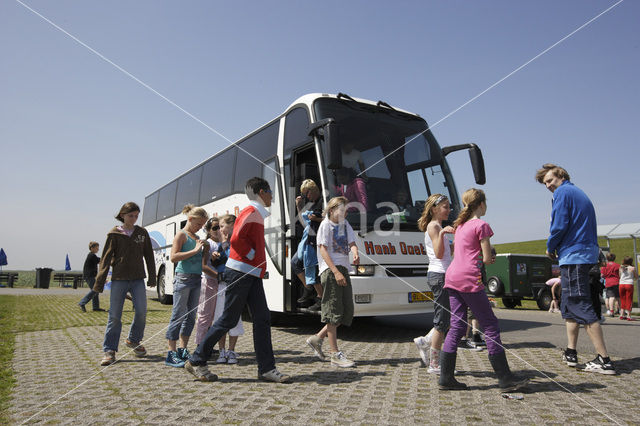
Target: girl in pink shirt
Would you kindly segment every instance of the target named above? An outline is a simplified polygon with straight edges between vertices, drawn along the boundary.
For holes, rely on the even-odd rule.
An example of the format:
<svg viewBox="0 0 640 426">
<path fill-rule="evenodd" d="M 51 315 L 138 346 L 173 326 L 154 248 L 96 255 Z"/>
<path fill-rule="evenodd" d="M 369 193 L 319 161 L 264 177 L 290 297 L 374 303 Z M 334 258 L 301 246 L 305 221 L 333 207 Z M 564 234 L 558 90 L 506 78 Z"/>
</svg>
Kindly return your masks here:
<svg viewBox="0 0 640 426">
<path fill-rule="evenodd" d="M 465 206 L 454 223 L 455 235 L 454 258 L 445 275 L 445 287 L 448 291 L 451 310 L 451 324 L 442 349 L 440 361 L 441 376 L 439 380 L 440 390 L 454 390 L 467 389 L 466 385 L 455 380 L 454 375 L 458 343 L 467 330 L 467 308 L 469 307 L 484 330 L 490 362 L 498 377 L 501 390 L 505 392 L 513 391 L 526 385 L 529 380 L 516 377 L 510 371 L 500 337 L 499 325 L 485 292 L 482 277 L 482 265 L 492 263 L 490 238 L 493 234 L 491 227 L 479 218 L 487 213 L 486 196 L 482 190 L 472 188 L 464 192 L 462 199 Z"/>
</svg>

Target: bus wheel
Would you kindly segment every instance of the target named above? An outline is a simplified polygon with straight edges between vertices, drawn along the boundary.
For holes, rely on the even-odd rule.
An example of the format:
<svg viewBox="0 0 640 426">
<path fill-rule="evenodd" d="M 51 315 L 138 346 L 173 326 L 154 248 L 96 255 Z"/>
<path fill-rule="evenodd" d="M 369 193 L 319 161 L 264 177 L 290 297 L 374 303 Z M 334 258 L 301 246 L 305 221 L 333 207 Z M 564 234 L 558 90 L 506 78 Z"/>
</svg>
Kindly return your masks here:
<svg viewBox="0 0 640 426">
<path fill-rule="evenodd" d="M 489 293 L 493 295 L 498 297 L 502 295 L 504 292 L 504 286 L 502 282 L 499 277 L 493 276 L 487 280 L 487 289 Z"/>
<path fill-rule="evenodd" d="M 502 300 L 503 303 L 506 308 L 511 309 L 515 308 L 519 303 L 519 301 L 520 300 L 511 298 L 503 297 Z"/>
<path fill-rule="evenodd" d="M 544 288 L 539 294 L 537 300 L 537 304 L 540 310 L 546 311 L 550 308 L 552 300 L 552 296 L 551 292 L 548 288 Z"/>
<path fill-rule="evenodd" d="M 165 293 L 165 273 L 164 269 L 158 274 L 157 283 L 157 289 L 158 299 L 161 304 L 167 305 L 172 303 L 172 296 Z"/>
</svg>

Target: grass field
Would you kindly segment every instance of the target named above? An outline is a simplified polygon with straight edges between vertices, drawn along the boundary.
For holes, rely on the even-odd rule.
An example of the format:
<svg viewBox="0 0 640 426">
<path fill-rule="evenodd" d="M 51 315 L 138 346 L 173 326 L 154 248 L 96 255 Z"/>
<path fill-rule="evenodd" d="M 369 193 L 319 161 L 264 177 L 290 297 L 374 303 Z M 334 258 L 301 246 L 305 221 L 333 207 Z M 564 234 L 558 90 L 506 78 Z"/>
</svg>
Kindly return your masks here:
<svg viewBox="0 0 640 426">
<path fill-rule="evenodd" d="M 512 243 L 494 244 L 497 253 L 511 253 L 534 254 L 540 254 L 544 255 L 546 251 L 546 240 L 535 240 L 531 241 Z M 610 251 L 616 254 L 616 260 L 619 264 L 625 256 L 633 257 L 633 239 L 619 239 L 617 240 L 610 240 Z M 599 245 L 602 247 L 607 247 L 607 243 L 605 239 L 599 239 Z M 637 248 L 640 250 L 640 241 Z"/>
<path fill-rule="evenodd" d="M 107 322 L 108 312 L 81 312 L 76 304 L 85 293 L 79 290 L 77 295 L 70 296 L 50 295 L 24 295 L 20 296 L 6 295 L 0 296 L 0 424 L 9 424 L 8 411 L 12 387 L 14 386 L 13 372 L 11 367 L 16 333 L 84 326 L 105 326 Z M 168 323 L 170 318 L 172 306 L 160 304 L 157 300 L 148 299 L 147 323 Z M 126 300 L 122 318 L 123 324 L 130 324 L 133 319 L 132 303 Z M 108 297 L 101 297 L 101 307 L 108 310 L 109 306 Z"/>
</svg>

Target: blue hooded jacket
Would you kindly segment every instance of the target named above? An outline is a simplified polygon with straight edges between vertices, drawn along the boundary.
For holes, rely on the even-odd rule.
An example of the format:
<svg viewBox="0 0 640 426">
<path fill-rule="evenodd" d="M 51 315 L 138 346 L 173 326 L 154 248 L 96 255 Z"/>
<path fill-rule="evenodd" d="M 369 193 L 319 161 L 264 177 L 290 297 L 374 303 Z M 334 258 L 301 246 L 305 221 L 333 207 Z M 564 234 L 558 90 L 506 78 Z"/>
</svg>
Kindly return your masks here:
<svg viewBox="0 0 640 426">
<path fill-rule="evenodd" d="M 550 233 L 547 243 L 547 249 L 549 253 L 557 252 L 560 265 L 573 264 L 596 264 L 598 259 L 597 226 L 595 212 L 593 205 L 585 193 L 566 179 L 553 193 Z"/>
</svg>

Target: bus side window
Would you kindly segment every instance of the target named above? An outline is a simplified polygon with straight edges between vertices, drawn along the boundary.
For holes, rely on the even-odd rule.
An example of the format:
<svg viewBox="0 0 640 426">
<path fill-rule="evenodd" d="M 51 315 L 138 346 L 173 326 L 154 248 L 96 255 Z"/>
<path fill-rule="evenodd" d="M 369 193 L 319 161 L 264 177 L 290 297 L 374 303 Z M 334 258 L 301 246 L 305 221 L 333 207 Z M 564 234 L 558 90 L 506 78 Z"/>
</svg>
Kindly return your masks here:
<svg viewBox="0 0 640 426">
<path fill-rule="evenodd" d="M 238 145 L 239 147 L 236 162 L 234 185 L 234 192 L 244 192 L 245 185 L 249 178 L 262 176 L 263 165 L 263 161 L 276 156 L 278 135 L 280 120 L 275 122 L 257 132 L 247 138 Z"/>
</svg>

